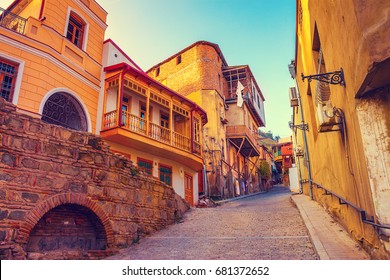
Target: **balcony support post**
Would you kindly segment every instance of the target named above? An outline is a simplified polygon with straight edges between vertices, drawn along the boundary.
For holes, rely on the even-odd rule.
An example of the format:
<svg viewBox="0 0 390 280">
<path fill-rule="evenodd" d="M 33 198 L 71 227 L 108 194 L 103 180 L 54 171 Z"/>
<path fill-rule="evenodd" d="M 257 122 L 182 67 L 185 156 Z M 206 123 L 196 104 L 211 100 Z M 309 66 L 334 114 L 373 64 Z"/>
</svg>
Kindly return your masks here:
<svg viewBox="0 0 390 280">
<path fill-rule="evenodd" d="M 145 111 L 146 126 L 145 131 L 146 135 L 149 135 L 150 125 L 149 126 L 150 120 L 150 89 L 148 86 L 146 93 L 146 113 Z"/>
<path fill-rule="evenodd" d="M 123 115 L 122 108 L 123 103 L 124 87 L 124 78 L 126 73 L 129 69 L 129 66 L 125 65 L 123 69 L 119 80 L 119 100 L 117 100 L 117 108 L 118 116 L 117 114 L 118 122 L 118 126 L 121 127 L 125 125 L 123 122 L 123 118 L 122 113 Z"/>
<path fill-rule="evenodd" d="M 173 125 L 173 97 L 171 97 L 171 100 L 169 108 L 169 126 L 170 140 L 170 144 L 173 145 L 173 130 L 174 132 Z"/>
</svg>

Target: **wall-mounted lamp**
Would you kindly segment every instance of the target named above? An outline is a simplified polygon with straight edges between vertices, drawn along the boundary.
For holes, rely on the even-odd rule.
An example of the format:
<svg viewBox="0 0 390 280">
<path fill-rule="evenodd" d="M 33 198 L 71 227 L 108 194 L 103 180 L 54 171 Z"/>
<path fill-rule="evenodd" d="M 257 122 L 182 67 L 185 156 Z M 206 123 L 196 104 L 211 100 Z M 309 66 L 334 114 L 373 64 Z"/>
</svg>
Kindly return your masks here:
<svg viewBox="0 0 390 280">
<path fill-rule="evenodd" d="M 309 83 L 310 83 L 312 79 L 319 80 L 317 81 L 324 82 L 330 84 L 336 85 L 339 84 L 345 87 L 346 85 L 345 83 L 343 69 L 341 68 L 340 67 L 340 71 L 338 71 L 323 73 L 312 75 L 304 76 L 303 72 L 302 74 L 301 72 L 302 81 L 305 81 L 303 80 L 308 79 Z"/>
<path fill-rule="evenodd" d="M 290 121 L 289 124 L 290 129 L 292 129 L 297 128 L 297 129 L 309 131 L 309 129 L 308 124 L 302 124 L 294 125 L 293 122 Z"/>
</svg>

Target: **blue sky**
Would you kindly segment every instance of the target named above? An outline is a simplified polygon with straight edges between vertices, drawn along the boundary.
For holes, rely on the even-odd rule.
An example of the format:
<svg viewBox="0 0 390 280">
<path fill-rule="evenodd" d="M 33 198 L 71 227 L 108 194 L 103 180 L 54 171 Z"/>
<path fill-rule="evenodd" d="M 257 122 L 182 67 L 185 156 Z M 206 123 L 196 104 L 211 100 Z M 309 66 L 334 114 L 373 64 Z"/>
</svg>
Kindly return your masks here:
<svg viewBox="0 0 390 280">
<path fill-rule="evenodd" d="M 262 128 L 263 131 L 271 130 L 274 134 L 283 137 L 289 136 L 292 132 L 288 127 L 292 112 L 289 105 L 288 88 L 294 85 L 293 81 L 290 77 L 287 66 L 294 57 L 295 39 L 295 0 L 96 0 L 108 13 L 106 39 L 111 38 L 145 71 L 151 67 L 197 41 L 205 40 L 219 45 L 229 65 L 249 65 L 265 98 L 266 128 Z M 3 6 L 7 6 L 13 0 L 4 0 Z"/>
<path fill-rule="evenodd" d="M 108 12 L 108 28 L 106 32 L 106 39 L 111 38 L 145 71 L 151 67 L 197 41 L 205 40 L 219 45 L 229 65 L 249 65 L 262 92 L 265 97 L 266 126 L 263 131 L 271 130 L 274 134 L 283 137 L 291 135 L 291 131 L 287 125 L 291 118 L 292 111 L 289 105 L 288 88 L 295 85 L 289 74 L 287 66 L 294 57 L 295 49 L 295 0 L 141 0 L 98 0 L 99 4 Z"/>
</svg>

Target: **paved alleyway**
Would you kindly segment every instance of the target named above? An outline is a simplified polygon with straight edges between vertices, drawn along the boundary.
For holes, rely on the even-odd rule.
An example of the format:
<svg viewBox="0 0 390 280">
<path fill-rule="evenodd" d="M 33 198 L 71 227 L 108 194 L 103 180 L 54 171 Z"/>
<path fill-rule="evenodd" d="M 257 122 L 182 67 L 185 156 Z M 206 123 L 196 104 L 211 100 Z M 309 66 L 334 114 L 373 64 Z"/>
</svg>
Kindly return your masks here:
<svg viewBox="0 0 390 280">
<path fill-rule="evenodd" d="M 305 226 L 298 211 L 291 202 L 289 189 L 282 187 L 274 187 L 270 192 L 230 202 L 214 208 L 198 209 L 192 209 L 186 213 L 183 223 L 172 225 L 165 229 L 141 239 L 139 243 L 125 249 L 109 259 L 212 259 L 270 259 L 274 260 L 283 259 L 318 259 L 311 243 Z"/>
</svg>

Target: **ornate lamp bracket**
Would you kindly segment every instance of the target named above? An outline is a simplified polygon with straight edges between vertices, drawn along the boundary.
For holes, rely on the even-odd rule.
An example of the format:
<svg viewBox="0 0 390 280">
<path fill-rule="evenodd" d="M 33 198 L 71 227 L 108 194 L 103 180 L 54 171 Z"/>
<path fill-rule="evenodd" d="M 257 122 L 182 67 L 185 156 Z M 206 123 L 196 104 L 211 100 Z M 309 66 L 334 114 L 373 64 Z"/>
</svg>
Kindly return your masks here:
<svg viewBox="0 0 390 280">
<path fill-rule="evenodd" d="M 341 85 L 345 87 L 346 86 L 345 83 L 343 70 L 341 67 L 339 71 L 330 72 L 318 74 L 305 76 L 303 75 L 305 74 L 301 73 L 302 80 L 308 79 L 309 83 L 310 83 L 312 79 L 319 80 L 317 81 L 323 82 L 334 85 L 338 85 L 337 84 Z"/>
<path fill-rule="evenodd" d="M 301 124 L 295 125 L 291 122 L 289 122 L 289 126 L 291 130 L 292 129 L 297 128 L 297 129 L 309 131 L 309 129 L 308 124 Z"/>
</svg>

